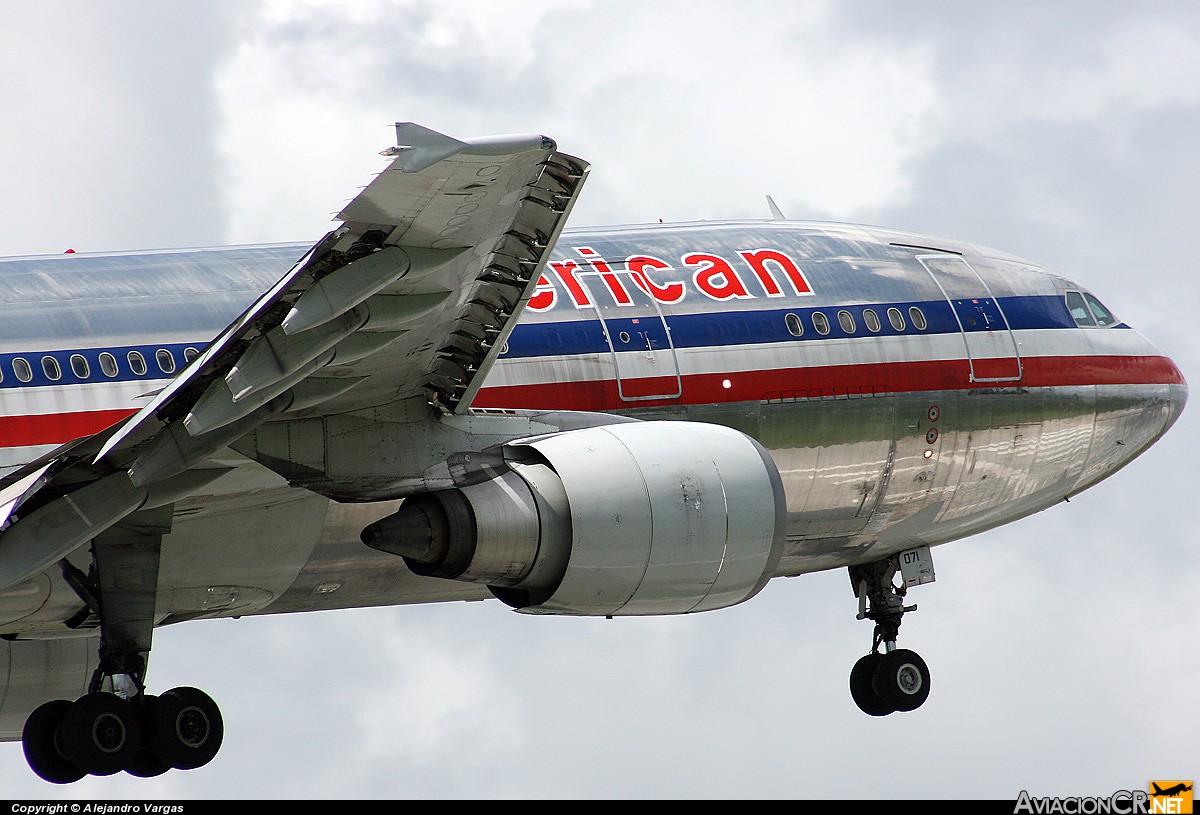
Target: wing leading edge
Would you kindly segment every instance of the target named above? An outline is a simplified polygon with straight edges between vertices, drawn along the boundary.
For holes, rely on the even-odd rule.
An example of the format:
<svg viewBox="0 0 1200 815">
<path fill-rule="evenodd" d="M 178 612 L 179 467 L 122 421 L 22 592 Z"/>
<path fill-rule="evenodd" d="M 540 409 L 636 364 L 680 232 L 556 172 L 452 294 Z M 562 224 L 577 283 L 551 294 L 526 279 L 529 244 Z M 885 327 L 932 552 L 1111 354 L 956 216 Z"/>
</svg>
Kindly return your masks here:
<svg viewBox="0 0 1200 815">
<path fill-rule="evenodd" d="M 148 405 L 118 427 L 68 445 L 6 479 L 0 488 L 13 492 L 0 527 L 0 588 L 11 586 L 43 570 L 133 512 L 164 506 L 207 484 L 224 470 L 203 466 L 211 456 L 267 422 L 334 416 L 405 402 L 422 402 L 444 415 L 465 412 L 531 292 L 585 180 L 589 165 L 558 150 L 553 140 L 537 134 L 458 140 L 411 123 L 398 123 L 397 146 L 382 152 L 392 161 L 337 216 L 342 223 L 313 246 L 282 279 L 228 327 Z"/>
</svg>

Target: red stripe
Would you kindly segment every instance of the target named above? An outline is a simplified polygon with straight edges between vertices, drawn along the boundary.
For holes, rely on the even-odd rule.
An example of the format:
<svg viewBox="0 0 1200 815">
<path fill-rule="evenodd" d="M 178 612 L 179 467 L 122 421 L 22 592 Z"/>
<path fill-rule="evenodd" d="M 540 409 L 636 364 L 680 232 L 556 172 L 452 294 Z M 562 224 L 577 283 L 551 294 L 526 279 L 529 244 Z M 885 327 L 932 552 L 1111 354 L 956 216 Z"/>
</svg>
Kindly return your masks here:
<svg viewBox="0 0 1200 815">
<path fill-rule="evenodd" d="M 633 403 L 619 399 L 616 380 L 605 380 L 482 388 L 472 406 L 538 409 L 603 410 L 646 405 L 694 404 L 943 390 L 955 390 L 1012 385 L 1035 387 L 1123 384 L 1187 384 L 1173 361 L 1164 357 L 1086 356 L 1080 357 L 1035 357 L 1023 359 L 1023 376 L 1019 383 L 968 383 L 969 363 L 964 360 L 845 365 L 682 376 L 682 397 L 677 399 L 645 399 Z M 102 431 L 136 412 L 133 408 L 110 410 L 0 417 L 0 446 L 8 448 L 63 443 Z M 657 378 L 665 385 L 674 390 L 674 378 Z"/>
<path fill-rule="evenodd" d="M 620 400 L 615 380 L 605 380 L 482 388 L 471 406 L 485 408 L 562 409 L 600 411 L 637 406 L 713 403 L 984 388 L 1009 386 L 1038 387 L 1136 384 L 1186 384 L 1177 366 L 1166 357 L 1083 356 L 1079 357 L 1031 357 L 1022 360 L 1023 378 L 1013 382 L 970 382 L 968 360 L 929 361 L 825 366 L 682 376 L 682 395 L 679 399 L 644 400 L 633 403 Z"/>
<path fill-rule="evenodd" d="M 680 380 L 673 376 L 653 376 L 650 377 L 627 379 L 621 381 L 621 393 L 626 399 L 635 398 L 639 399 L 667 394 L 674 395 L 680 392 Z"/>
<path fill-rule="evenodd" d="M 976 379 L 1009 379 L 1021 376 L 1021 369 L 1017 358 L 1013 357 L 1006 358 L 988 358 L 972 360 L 972 365 Z"/>
<path fill-rule="evenodd" d="M 11 416 L 0 417 L 0 447 L 18 447 L 49 444 L 60 444 L 99 432 L 135 413 L 134 409 L 115 409 L 109 410 L 37 415 Z"/>
</svg>

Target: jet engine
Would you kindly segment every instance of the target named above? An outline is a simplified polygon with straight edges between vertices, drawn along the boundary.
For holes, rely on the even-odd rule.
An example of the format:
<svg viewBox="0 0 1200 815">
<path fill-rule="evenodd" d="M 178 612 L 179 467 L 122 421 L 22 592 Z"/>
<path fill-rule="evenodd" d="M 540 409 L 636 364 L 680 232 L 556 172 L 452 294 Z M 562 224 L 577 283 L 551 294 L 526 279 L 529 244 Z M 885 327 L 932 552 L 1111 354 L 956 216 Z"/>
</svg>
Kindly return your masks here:
<svg viewBox="0 0 1200 815">
<path fill-rule="evenodd" d="M 526 613 L 603 616 L 676 614 L 723 608 L 743 602 L 758 592 L 772 576 L 782 553 L 786 514 L 782 482 L 774 462 L 757 440 L 724 426 L 678 421 L 647 421 L 598 426 L 512 441 L 502 447 L 505 466 L 492 478 L 469 486 L 408 497 L 396 513 L 368 526 L 360 536 L 368 546 L 402 556 L 417 574 L 484 584 L 507 605 Z"/>
</svg>

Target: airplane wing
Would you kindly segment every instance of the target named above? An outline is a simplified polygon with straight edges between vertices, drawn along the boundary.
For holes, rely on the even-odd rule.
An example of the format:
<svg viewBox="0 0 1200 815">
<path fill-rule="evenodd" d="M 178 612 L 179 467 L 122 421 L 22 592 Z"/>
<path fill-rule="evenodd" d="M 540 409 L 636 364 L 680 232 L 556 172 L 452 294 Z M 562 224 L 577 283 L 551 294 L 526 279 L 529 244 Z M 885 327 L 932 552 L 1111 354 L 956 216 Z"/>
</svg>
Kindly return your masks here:
<svg viewBox="0 0 1200 815">
<path fill-rule="evenodd" d="M 559 152 L 553 141 L 537 134 L 458 140 L 409 122 L 397 124 L 397 146 L 383 152 L 391 161 L 338 215 L 340 222 L 137 414 L 96 436 L 75 441 L 0 481 L 0 590 L 35 575 L 135 511 L 167 505 L 229 471 L 227 467 L 206 465 L 216 453 L 272 421 L 355 415 L 370 423 L 373 411 L 406 403 L 450 416 L 466 410 L 532 290 L 588 173 L 587 163 Z"/>
</svg>

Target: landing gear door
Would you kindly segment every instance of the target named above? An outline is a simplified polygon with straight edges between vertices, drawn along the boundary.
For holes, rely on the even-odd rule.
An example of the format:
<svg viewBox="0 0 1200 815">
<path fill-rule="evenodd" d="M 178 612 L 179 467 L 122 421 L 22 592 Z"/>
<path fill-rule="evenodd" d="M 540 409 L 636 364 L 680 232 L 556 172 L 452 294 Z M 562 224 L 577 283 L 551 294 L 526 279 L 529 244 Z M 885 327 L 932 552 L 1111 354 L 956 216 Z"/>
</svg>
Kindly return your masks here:
<svg viewBox="0 0 1200 815">
<path fill-rule="evenodd" d="M 928 545 L 900 552 L 899 561 L 902 577 L 906 588 L 933 582 L 935 581 L 935 574 L 930 550 Z"/>
<path fill-rule="evenodd" d="M 1000 305 L 987 285 L 965 259 L 958 255 L 938 254 L 917 257 L 937 284 L 952 308 L 965 344 L 972 382 L 1018 382 L 1022 376 L 1022 366 L 1016 342 Z"/>
</svg>

